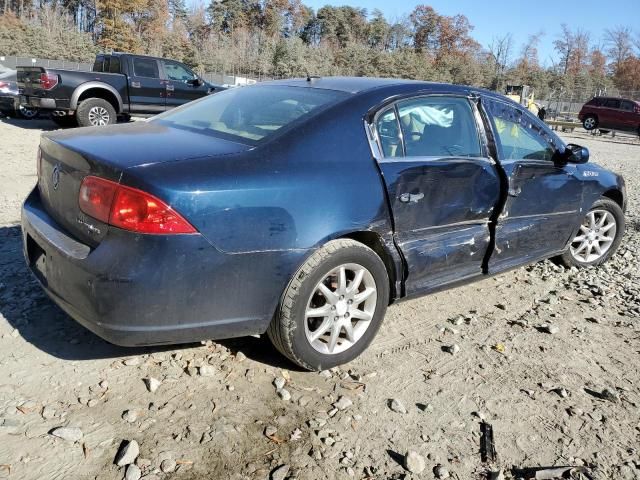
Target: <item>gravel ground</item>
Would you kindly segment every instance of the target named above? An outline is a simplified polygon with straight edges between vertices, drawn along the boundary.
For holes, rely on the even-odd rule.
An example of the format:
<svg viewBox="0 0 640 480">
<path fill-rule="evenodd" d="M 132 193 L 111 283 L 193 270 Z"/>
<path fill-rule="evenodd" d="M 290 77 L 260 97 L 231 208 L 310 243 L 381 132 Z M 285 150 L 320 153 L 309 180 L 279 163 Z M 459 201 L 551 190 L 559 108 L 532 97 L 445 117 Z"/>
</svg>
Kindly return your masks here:
<svg viewBox="0 0 640 480">
<path fill-rule="evenodd" d="M 252 479 L 431 478 L 471 479 L 503 469 L 506 478 L 528 477 L 522 469 L 546 466 L 583 466 L 597 479 L 640 479 L 640 181 L 640 144 L 633 138 L 604 139 L 577 133 L 567 139 L 590 147 L 593 160 L 625 175 L 629 194 L 628 228 L 623 244 L 612 260 L 600 269 L 566 270 L 547 261 L 464 287 L 392 306 L 374 344 L 362 357 L 345 367 L 320 374 L 297 371 L 276 353 L 266 338 L 248 338 L 171 348 L 127 349 L 109 345 L 73 322 L 43 295 L 23 264 L 18 226 L 20 203 L 35 183 L 35 155 L 40 132 L 53 126 L 47 121 L 0 121 L 0 364 L 0 479 L 140 479 L 248 478 Z M 481 422 L 492 425 L 497 459 L 483 464 L 480 453 Z M 557 326 L 557 333 L 546 333 L 541 324 Z M 446 350 L 454 344 L 460 347 L 454 355 Z"/>
</svg>

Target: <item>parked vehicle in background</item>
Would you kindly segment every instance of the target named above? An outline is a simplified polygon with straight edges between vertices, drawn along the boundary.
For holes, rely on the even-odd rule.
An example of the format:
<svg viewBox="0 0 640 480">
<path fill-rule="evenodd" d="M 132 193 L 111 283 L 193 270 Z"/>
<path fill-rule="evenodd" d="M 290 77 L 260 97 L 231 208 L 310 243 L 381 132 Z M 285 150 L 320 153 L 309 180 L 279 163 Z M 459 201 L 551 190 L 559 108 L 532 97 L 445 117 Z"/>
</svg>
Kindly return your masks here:
<svg viewBox="0 0 640 480">
<path fill-rule="evenodd" d="M 628 131 L 640 134 L 640 102 L 627 99 L 608 97 L 595 97 L 584 105 L 580 111 L 578 117 L 586 130 L 602 129 Z"/>
<path fill-rule="evenodd" d="M 27 119 L 35 118 L 38 114 L 38 108 L 24 107 L 20 105 L 19 98 L 19 92 L 16 75 L 16 71 L 5 66 L 0 63 L 0 112 L 9 116 L 16 116 Z"/>
<path fill-rule="evenodd" d="M 203 80 L 184 64 L 168 59 L 119 53 L 97 55 L 91 72 L 52 69 L 31 66 L 17 67 L 17 79 L 21 94 L 20 104 L 27 107 L 33 107 L 51 112 L 53 120 L 62 125 L 99 126 L 114 124 L 120 116 L 126 118 L 132 114 L 153 115 L 224 89 L 223 87 L 209 84 Z"/>
<path fill-rule="evenodd" d="M 114 344 L 131 345 L 174 343 L 267 333 L 277 349 L 306 369 L 326 369 L 352 360 L 372 342 L 390 303 L 463 284 L 557 255 L 569 267 L 599 266 L 615 253 L 624 232 L 625 187 L 623 178 L 589 161 L 587 149 L 565 143 L 528 110 L 498 94 L 468 87 L 392 79 L 350 78 L 307 78 L 263 83 L 218 93 L 144 122 L 93 129 L 44 133 L 38 155 L 38 183 L 22 207 L 23 248 L 29 267 L 54 301 L 83 325 Z"/>
</svg>

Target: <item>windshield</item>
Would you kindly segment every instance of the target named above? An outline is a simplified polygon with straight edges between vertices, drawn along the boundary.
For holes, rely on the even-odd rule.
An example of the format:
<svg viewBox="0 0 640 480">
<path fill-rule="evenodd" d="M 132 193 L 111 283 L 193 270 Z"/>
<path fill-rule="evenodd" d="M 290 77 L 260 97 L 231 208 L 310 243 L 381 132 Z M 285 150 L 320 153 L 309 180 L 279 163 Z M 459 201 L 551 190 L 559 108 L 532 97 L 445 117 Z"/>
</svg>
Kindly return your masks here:
<svg viewBox="0 0 640 480">
<path fill-rule="evenodd" d="M 161 115 L 152 120 L 171 126 L 210 134 L 235 141 L 254 145 L 272 135 L 284 127 L 298 120 L 316 113 L 322 108 L 345 98 L 348 94 L 331 90 L 326 90 L 286 86 L 271 86 L 259 86 L 239 87 L 211 95 L 202 100 L 184 106 Z"/>
</svg>

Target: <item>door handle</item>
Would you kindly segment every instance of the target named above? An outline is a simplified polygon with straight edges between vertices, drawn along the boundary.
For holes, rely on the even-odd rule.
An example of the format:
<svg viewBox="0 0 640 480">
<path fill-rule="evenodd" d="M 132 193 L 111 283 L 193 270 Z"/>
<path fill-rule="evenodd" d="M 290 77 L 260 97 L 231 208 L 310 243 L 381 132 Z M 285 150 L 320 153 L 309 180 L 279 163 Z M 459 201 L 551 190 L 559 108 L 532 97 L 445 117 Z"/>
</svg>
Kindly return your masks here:
<svg viewBox="0 0 640 480">
<path fill-rule="evenodd" d="M 166 86 L 166 90 L 169 91 L 174 91 L 175 89 L 173 85 L 171 85 L 167 84 Z"/>
<path fill-rule="evenodd" d="M 399 196 L 399 198 L 400 202 L 405 203 L 416 203 L 424 198 L 424 194 L 423 193 L 413 194 L 408 193 L 404 193 Z"/>
<path fill-rule="evenodd" d="M 132 88 L 141 88 L 141 86 L 140 82 L 134 82 L 136 81 L 130 83 L 130 84 Z"/>
</svg>

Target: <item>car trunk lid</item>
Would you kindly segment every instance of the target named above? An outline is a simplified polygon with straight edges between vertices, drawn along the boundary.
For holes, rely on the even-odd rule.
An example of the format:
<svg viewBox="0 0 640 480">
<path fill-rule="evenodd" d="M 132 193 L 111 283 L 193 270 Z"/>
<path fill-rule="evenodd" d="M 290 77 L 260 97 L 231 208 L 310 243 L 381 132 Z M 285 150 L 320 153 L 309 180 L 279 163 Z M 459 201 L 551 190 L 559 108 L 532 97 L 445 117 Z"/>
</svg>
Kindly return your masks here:
<svg viewBox="0 0 640 480">
<path fill-rule="evenodd" d="M 87 215 L 80 210 L 78 202 L 79 192 L 83 179 L 89 174 L 119 183 L 123 172 L 132 167 L 204 157 L 214 157 L 243 151 L 252 147 L 201 134 L 180 130 L 147 122 L 137 124 L 77 129 L 55 132 L 42 137 L 40 167 L 38 186 L 44 208 L 62 227 L 79 240 L 91 246 L 97 246 L 106 234 L 109 226 Z"/>
</svg>

